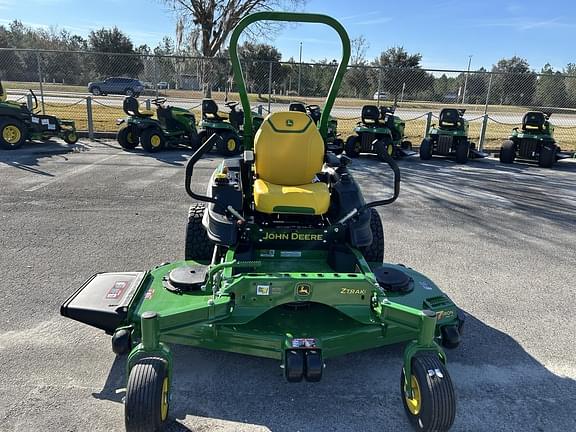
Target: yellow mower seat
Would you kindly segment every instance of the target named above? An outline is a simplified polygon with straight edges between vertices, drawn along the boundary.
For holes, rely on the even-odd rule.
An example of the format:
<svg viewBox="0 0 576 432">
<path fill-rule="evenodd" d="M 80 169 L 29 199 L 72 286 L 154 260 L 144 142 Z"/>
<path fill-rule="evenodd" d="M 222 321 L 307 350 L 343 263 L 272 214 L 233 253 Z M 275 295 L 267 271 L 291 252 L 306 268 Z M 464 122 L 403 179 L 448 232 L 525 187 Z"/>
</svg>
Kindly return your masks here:
<svg viewBox="0 0 576 432">
<path fill-rule="evenodd" d="M 256 210 L 267 214 L 276 213 L 309 214 L 320 215 L 327 212 L 330 201 L 330 195 L 327 184 L 320 182 L 313 183 L 314 176 L 321 171 L 324 158 L 324 142 L 312 119 L 303 112 L 276 112 L 267 116 L 255 137 L 254 146 L 256 180 L 254 184 L 254 199 Z"/>
</svg>

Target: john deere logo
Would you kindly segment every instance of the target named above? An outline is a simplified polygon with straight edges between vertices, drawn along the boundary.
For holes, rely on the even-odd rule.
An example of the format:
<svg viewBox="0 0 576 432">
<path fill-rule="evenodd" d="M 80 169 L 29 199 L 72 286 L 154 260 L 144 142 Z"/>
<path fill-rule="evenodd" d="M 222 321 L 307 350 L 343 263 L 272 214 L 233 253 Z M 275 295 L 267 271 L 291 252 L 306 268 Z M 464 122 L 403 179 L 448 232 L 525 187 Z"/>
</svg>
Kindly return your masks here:
<svg viewBox="0 0 576 432">
<path fill-rule="evenodd" d="M 311 293 L 311 287 L 309 284 L 303 283 L 298 283 L 296 286 L 296 291 L 297 295 L 302 296 L 309 296 Z"/>
<path fill-rule="evenodd" d="M 295 124 L 294 123 L 292 119 L 287 119 L 286 122 L 286 126 L 291 127 Z"/>
</svg>

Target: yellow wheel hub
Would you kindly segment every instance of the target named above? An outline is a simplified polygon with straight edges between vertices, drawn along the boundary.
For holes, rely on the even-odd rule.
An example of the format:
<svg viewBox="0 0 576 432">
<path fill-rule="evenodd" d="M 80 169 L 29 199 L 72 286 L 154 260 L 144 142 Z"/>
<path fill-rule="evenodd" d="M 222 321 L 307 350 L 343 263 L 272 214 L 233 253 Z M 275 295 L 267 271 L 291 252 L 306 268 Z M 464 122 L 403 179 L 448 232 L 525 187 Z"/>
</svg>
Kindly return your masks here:
<svg viewBox="0 0 576 432">
<path fill-rule="evenodd" d="M 358 152 L 360 152 L 362 150 L 362 146 L 361 142 L 356 142 L 355 146 L 355 150 Z"/>
<path fill-rule="evenodd" d="M 393 145 L 391 144 L 390 143 L 387 147 L 387 152 L 389 156 L 392 156 L 393 154 Z"/>
<path fill-rule="evenodd" d="M 161 399 L 161 420 L 164 421 L 166 420 L 168 413 L 168 404 L 169 390 L 168 392 L 169 386 L 168 377 L 165 377 L 163 381 Z"/>
<path fill-rule="evenodd" d="M 412 398 L 409 398 L 405 393 L 406 404 L 409 410 L 412 415 L 418 415 L 421 409 L 421 395 L 419 385 L 416 377 L 413 374 L 411 377 L 410 383 L 412 394 Z"/>
<path fill-rule="evenodd" d="M 227 142 L 227 147 L 228 151 L 232 151 L 231 152 L 236 150 L 236 142 L 233 138 L 229 138 Z"/>
<path fill-rule="evenodd" d="M 161 143 L 161 137 L 158 135 L 152 135 L 150 139 L 150 142 L 153 147 L 159 147 Z"/>
<path fill-rule="evenodd" d="M 4 141 L 10 144 L 17 144 L 21 139 L 22 135 L 20 129 L 16 126 L 12 125 L 8 125 L 3 129 L 2 133 L 2 137 Z"/>
</svg>

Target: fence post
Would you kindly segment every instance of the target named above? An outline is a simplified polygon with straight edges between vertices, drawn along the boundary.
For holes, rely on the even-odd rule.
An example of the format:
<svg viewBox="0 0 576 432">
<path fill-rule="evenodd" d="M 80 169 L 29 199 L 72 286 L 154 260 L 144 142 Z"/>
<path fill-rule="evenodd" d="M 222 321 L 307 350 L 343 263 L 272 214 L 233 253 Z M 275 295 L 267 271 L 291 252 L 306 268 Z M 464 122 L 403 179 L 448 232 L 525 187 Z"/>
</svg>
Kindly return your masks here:
<svg viewBox="0 0 576 432">
<path fill-rule="evenodd" d="M 40 91 L 42 110 L 43 116 L 45 113 L 44 93 L 43 91 L 43 80 L 41 64 L 40 52 L 36 51 L 37 62 Z"/>
<path fill-rule="evenodd" d="M 484 147 L 484 143 L 488 121 L 488 112 L 487 114 L 488 109 L 489 101 L 491 90 L 493 75 L 491 72 L 490 75 L 487 92 L 485 105 L 484 110 L 483 121 L 480 134 L 479 141 L 479 151 L 483 151 Z"/>
<path fill-rule="evenodd" d="M 428 134 L 428 130 L 429 132 L 432 122 L 432 113 L 431 111 L 427 113 L 426 128 L 425 133 L 424 131 L 424 136 L 425 138 Z"/>
<path fill-rule="evenodd" d="M 271 102 L 272 82 L 272 61 L 270 61 L 269 64 L 269 83 L 268 94 L 268 112 L 270 112 L 271 108 Z"/>
<path fill-rule="evenodd" d="M 377 98 L 377 106 L 380 106 L 380 97 L 381 87 L 382 73 L 382 69 L 380 66 L 378 69 L 378 79 Z"/>
<path fill-rule="evenodd" d="M 145 106 L 146 110 L 150 111 L 151 109 L 151 101 L 148 97 L 145 101 Z"/>
<path fill-rule="evenodd" d="M 92 98 L 93 97 L 89 96 L 86 98 L 87 118 L 87 122 L 89 139 L 92 140 L 94 139 L 94 130 L 93 121 L 92 102 Z"/>
<path fill-rule="evenodd" d="M 264 105 L 260 104 L 259 103 L 257 111 L 260 116 L 264 115 L 263 114 L 263 106 Z"/>
</svg>

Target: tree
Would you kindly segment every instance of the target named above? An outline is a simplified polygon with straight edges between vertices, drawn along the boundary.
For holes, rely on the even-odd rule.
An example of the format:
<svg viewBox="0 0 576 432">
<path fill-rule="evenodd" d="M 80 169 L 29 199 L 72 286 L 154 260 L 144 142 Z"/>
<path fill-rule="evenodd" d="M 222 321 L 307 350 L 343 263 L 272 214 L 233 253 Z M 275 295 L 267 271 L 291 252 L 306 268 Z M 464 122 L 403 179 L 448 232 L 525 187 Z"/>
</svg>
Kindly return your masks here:
<svg viewBox="0 0 576 432">
<path fill-rule="evenodd" d="M 576 63 L 569 63 L 564 69 L 564 74 L 566 75 L 565 82 L 567 92 L 568 102 L 572 108 L 573 107 L 576 106 Z"/>
<path fill-rule="evenodd" d="M 511 59 L 501 59 L 497 64 L 493 66 L 492 71 L 497 73 L 493 79 L 492 90 L 493 99 L 502 104 L 531 105 L 533 101 L 536 89 L 536 74 L 530 70 L 528 62 L 524 59 L 514 55 Z"/>
<path fill-rule="evenodd" d="M 132 76 L 137 76 L 144 68 L 142 60 L 136 53 L 132 42 L 129 37 L 116 27 L 109 29 L 103 28 L 99 30 L 90 32 L 88 40 L 90 50 L 103 53 L 128 54 L 134 54 L 130 55 L 115 56 L 113 55 L 96 55 L 94 63 L 95 68 L 101 76 L 120 75 L 126 74 Z"/>
<path fill-rule="evenodd" d="M 390 92 L 396 102 L 403 89 L 406 94 L 413 94 L 428 89 L 433 85 L 434 77 L 420 68 L 421 54 L 410 54 L 402 47 L 392 47 L 380 54 L 373 64 L 383 68 L 381 81 L 383 90 Z"/>
<path fill-rule="evenodd" d="M 565 83 L 565 80 L 560 71 L 555 72 L 548 62 L 541 71 L 541 74 L 537 81 L 537 99 L 539 103 L 545 106 L 564 107 L 567 105 L 567 95 Z"/>
<path fill-rule="evenodd" d="M 269 84 L 270 64 L 272 64 L 272 75 L 273 85 L 281 83 L 284 79 L 284 71 L 279 63 L 281 59 L 281 53 L 274 47 L 270 45 L 259 43 L 252 43 L 247 41 L 238 48 L 239 55 L 244 62 L 243 69 L 248 88 L 253 92 L 257 92 L 259 98 L 263 93 L 268 91 Z"/>
<path fill-rule="evenodd" d="M 365 57 L 369 44 L 364 36 L 361 35 L 351 40 L 351 53 L 350 62 L 351 66 L 348 70 L 344 78 L 344 92 L 350 93 L 354 97 L 364 98 L 371 97 L 374 92 L 377 88 L 377 84 L 373 90 L 371 84 L 375 81 L 372 76 L 378 72 L 367 67 L 367 62 Z"/>
</svg>

